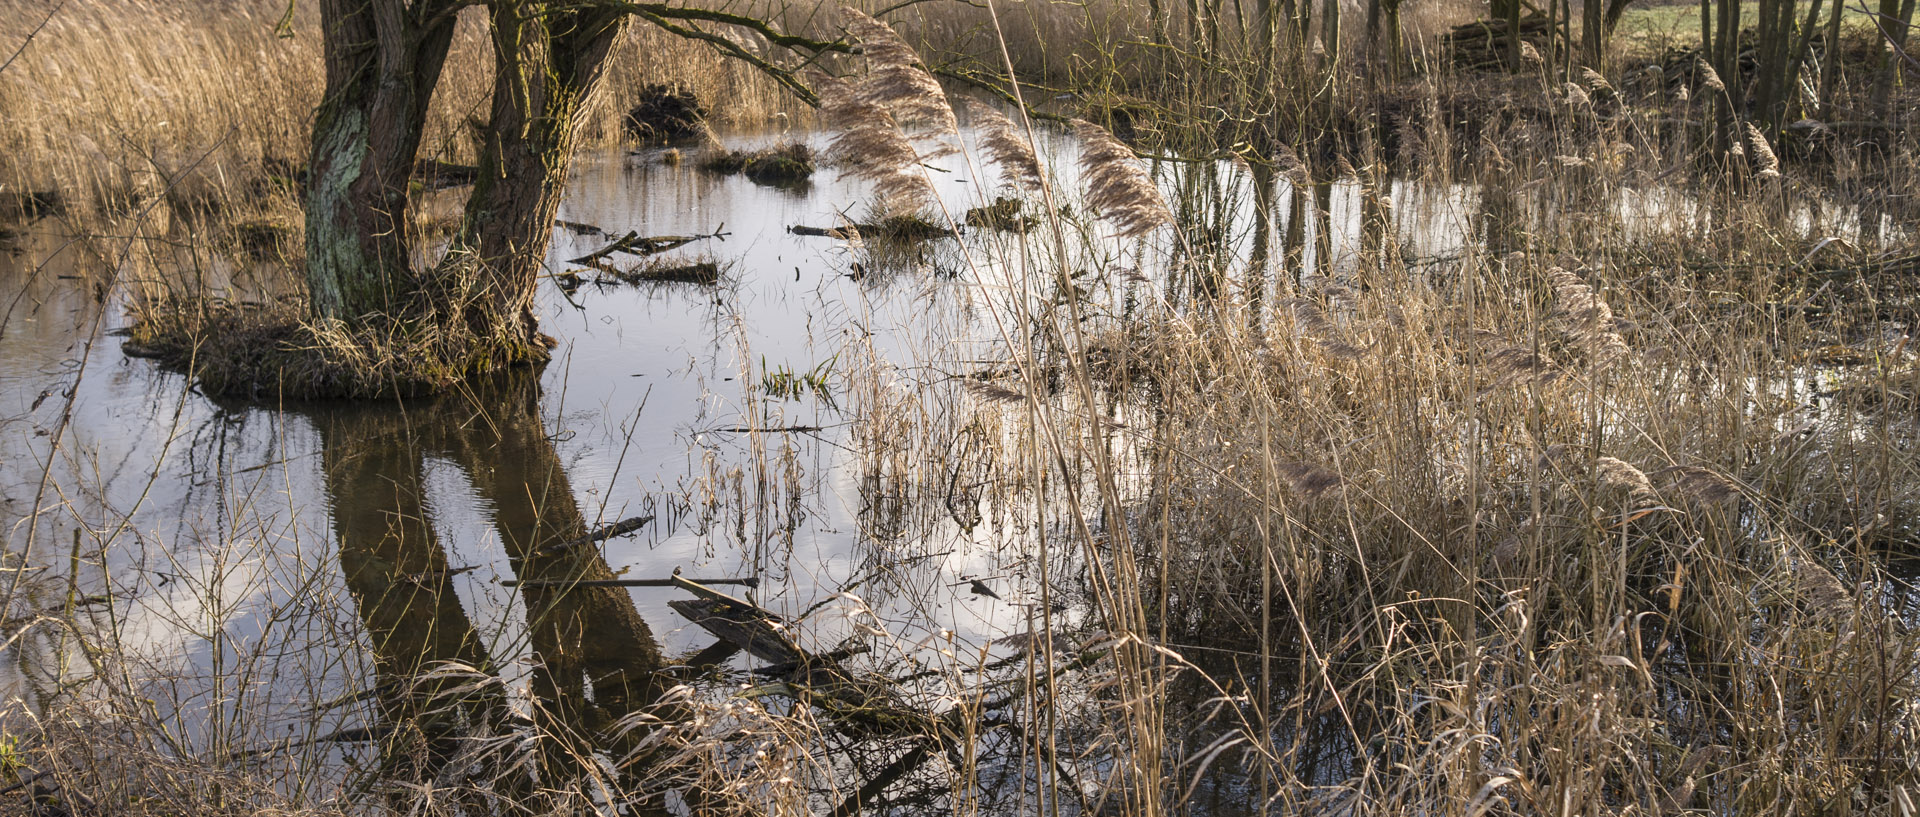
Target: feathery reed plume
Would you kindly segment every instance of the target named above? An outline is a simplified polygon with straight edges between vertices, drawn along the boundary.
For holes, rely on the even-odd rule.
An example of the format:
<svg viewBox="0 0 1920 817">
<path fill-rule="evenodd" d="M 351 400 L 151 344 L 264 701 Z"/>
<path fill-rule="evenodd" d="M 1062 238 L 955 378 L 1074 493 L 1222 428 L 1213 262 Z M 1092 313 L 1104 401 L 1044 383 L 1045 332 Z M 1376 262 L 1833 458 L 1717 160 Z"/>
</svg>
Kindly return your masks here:
<svg viewBox="0 0 1920 817">
<path fill-rule="evenodd" d="M 1677 494 L 1706 504 L 1716 504 L 1736 496 L 1739 492 L 1738 485 L 1709 469 L 1696 466 L 1673 466 L 1656 471 L 1651 476 L 1663 478 Z"/>
<path fill-rule="evenodd" d="M 1513 532 L 1499 541 L 1488 556 L 1492 567 L 1503 570 L 1517 567 L 1525 545 L 1530 541 L 1537 524 L 1536 518 L 1530 517 L 1516 526 Z"/>
<path fill-rule="evenodd" d="M 937 80 L 920 66 L 917 54 L 890 26 L 850 7 L 842 9 L 849 18 L 849 31 L 861 42 L 861 52 L 869 64 L 868 74 L 855 86 L 860 99 L 884 107 L 903 131 L 921 138 L 944 138 L 956 135 L 958 130 L 952 108 Z M 940 155 L 953 152 L 952 144 L 944 144 Z"/>
<path fill-rule="evenodd" d="M 1546 272 L 1559 304 L 1555 313 L 1568 320 L 1570 337 L 1579 344 L 1596 365 L 1604 365 L 1624 355 L 1629 351 L 1624 341 L 1618 333 L 1616 321 L 1610 307 L 1600 298 L 1577 275 L 1555 265 Z"/>
<path fill-rule="evenodd" d="M 1481 155 L 1486 166 L 1486 170 L 1490 173 L 1503 175 L 1512 171 L 1514 167 L 1500 146 L 1501 141 L 1495 137 L 1496 128 L 1488 128 L 1482 131 L 1481 142 Z"/>
<path fill-rule="evenodd" d="M 1590 90 L 1597 92 L 1614 93 L 1615 89 L 1604 76 L 1591 68 L 1582 68 L 1581 75 L 1582 79 Z"/>
<path fill-rule="evenodd" d="M 1311 182 L 1310 176 L 1305 165 L 1294 151 L 1286 145 L 1282 144 L 1277 146 L 1273 158 L 1280 171 L 1295 188 L 1304 188 L 1310 186 Z"/>
<path fill-rule="evenodd" d="M 1117 225 L 1119 237 L 1130 238 L 1145 235 L 1158 227 L 1173 223 L 1172 215 L 1160 193 L 1139 163 L 1131 150 L 1104 129 L 1087 121 L 1075 119 L 1072 123 L 1076 135 L 1083 143 L 1080 165 L 1087 182 L 1087 200 L 1103 218 Z"/>
<path fill-rule="evenodd" d="M 1775 178 L 1780 177 L 1779 162 L 1766 137 L 1753 123 L 1745 123 L 1746 134 L 1752 148 L 1752 157 L 1757 169 L 1756 174 L 1763 178 Z"/>
<path fill-rule="evenodd" d="M 1489 350 L 1482 352 L 1482 363 L 1493 375 L 1482 395 L 1497 388 L 1520 382 L 1530 382 L 1544 385 L 1557 379 L 1562 373 L 1553 359 L 1544 352 L 1538 352 L 1514 343 L 1497 333 L 1482 330 L 1475 335 Z"/>
<path fill-rule="evenodd" d="M 922 157 L 883 106 L 863 97 L 853 83 L 819 75 L 814 81 L 821 98 L 820 114 L 825 125 L 837 132 L 827 149 L 828 157 L 843 168 L 842 175 L 865 179 L 873 184 L 883 212 L 909 212 L 931 204 L 935 194 L 931 184 L 917 169 Z"/>
<path fill-rule="evenodd" d="M 1603 486 L 1624 490 L 1637 501 L 1652 501 L 1658 496 L 1648 476 L 1638 468 L 1622 460 L 1608 456 L 1598 456 L 1595 462 L 1596 475 Z"/>
<path fill-rule="evenodd" d="M 1718 93 L 1726 92 L 1726 87 L 1721 77 L 1712 65 L 1703 58 L 1697 58 L 1696 66 L 1702 80 L 1703 87 L 1707 90 Z"/>
<path fill-rule="evenodd" d="M 1043 170 L 1032 145 L 1024 138 L 1010 118 L 992 106 L 970 98 L 967 102 L 973 120 L 980 130 L 980 144 L 985 149 L 990 161 L 998 167 L 1004 181 L 1031 190 L 1038 190 L 1041 185 Z"/>
<path fill-rule="evenodd" d="M 1324 351 L 1335 357 L 1345 359 L 1356 359 L 1362 356 L 1363 350 L 1345 341 L 1342 334 L 1318 303 L 1306 298 L 1292 298 L 1283 303 L 1293 309 L 1297 323 Z"/>
<path fill-rule="evenodd" d="M 937 81 L 921 67 L 911 47 L 887 25 L 849 7 L 849 30 L 859 41 L 869 67 L 866 74 L 853 82 L 817 74 L 823 122 L 837 133 L 829 148 L 829 157 L 846 168 L 844 174 L 870 180 L 884 212 L 908 212 L 932 204 L 935 190 L 917 166 L 928 159 L 956 152 L 957 125 L 950 105 Z M 913 146 L 916 138 L 934 140 L 934 147 L 925 153 Z"/>
<path fill-rule="evenodd" d="M 1025 393 L 994 383 L 975 380 L 970 380 L 965 383 L 964 388 L 975 396 L 988 401 L 1009 403 L 1024 402 L 1029 398 Z"/>
<path fill-rule="evenodd" d="M 1312 501 L 1322 498 L 1345 484 L 1343 478 L 1331 470 L 1307 463 L 1292 461 L 1282 461 L 1275 464 L 1276 472 L 1285 479 L 1289 486 L 1307 500 Z"/>
<path fill-rule="evenodd" d="M 1832 571 L 1805 555 L 1798 555 L 1792 559 L 1791 564 L 1795 588 L 1801 598 L 1805 600 L 1808 610 L 1816 616 L 1835 624 L 1841 624 L 1850 620 L 1856 608 L 1853 594 Z"/>
<path fill-rule="evenodd" d="M 1586 90 L 1576 83 L 1568 82 L 1564 84 L 1565 95 L 1570 104 L 1577 106 L 1591 106 L 1592 102 L 1591 98 Z"/>
</svg>

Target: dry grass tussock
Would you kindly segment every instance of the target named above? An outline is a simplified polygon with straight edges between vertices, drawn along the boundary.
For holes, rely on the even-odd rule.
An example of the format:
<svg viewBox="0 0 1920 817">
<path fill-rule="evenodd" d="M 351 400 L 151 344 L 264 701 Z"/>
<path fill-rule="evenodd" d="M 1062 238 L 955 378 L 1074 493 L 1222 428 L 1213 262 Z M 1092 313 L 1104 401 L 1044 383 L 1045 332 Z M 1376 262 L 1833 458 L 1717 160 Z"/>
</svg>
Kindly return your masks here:
<svg viewBox="0 0 1920 817">
<path fill-rule="evenodd" d="M 208 393 L 244 398 L 362 398 L 432 394 L 447 390 L 471 376 L 509 365 L 546 361 L 545 338 L 532 343 L 509 332 L 477 335 L 462 317 L 469 305 L 492 296 L 473 287 L 458 262 L 434 272 L 434 283 L 413 294 L 393 315 L 371 316 L 356 322 L 314 320 L 299 297 L 239 302 L 192 292 L 177 294 L 164 291 L 143 298 L 123 349 L 127 355 L 154 359 L 162 365 L 188 374 Z"/>
</svg>

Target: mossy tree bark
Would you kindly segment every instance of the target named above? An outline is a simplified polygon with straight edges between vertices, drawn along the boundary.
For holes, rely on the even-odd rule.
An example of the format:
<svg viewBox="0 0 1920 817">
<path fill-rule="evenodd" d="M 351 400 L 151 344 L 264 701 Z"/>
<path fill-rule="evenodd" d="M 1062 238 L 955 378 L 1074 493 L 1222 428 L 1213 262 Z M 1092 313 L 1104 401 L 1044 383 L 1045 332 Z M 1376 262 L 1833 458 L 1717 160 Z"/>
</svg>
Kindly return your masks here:
<svg viewBox="0 0 1920 817">
<path fill-rule="evenodd" d="M 498 0 L 488 6 L 495 52 L 496 77 L 491 104 L 491 126 L 481 155 L 478 182 L 468 201 L 462 229 L 442 268 L 477 270 L 485 295 L 467 306 L 465 318 L 471 330 L 483 334 L 503 328 L 531 342 L 539 336 L 532 303 L 537 277 L 550 243 L 552 227 L 565 186 L 577 128 L 586 102 L 603 77 L 606 59 L 629 18 L 623 10 L 572 7 L 565 3 Z"/>
<path fill-rule="evenodd" d="M 421 146 L 428 106 L 446 59 L 460 3 L 453 0 L 329 0 L 322 6 L 327 87 L 313 136 L 308 187 L 308 280 L 314 317 L 357 324 L 375 315 L 403 319 L 419 329 L 458 332 L 452 345 L 473 359 L 444 361 L 463 372 L 545 358 L 532 309 L 535 281 L 550 242 L 551 225 L 562 194 L 582 108 L 603 74 L 606 59 L 628 16 L 625 10 L 518 0 L 495 0 L 487 5 L 495 48 L 496 75 L 491 121 L 479 176 L 453 247 L 430 276 L 413 267 L 416 254 L 408 239 L 409 180 Z"/>
<path fill-rule="evenodd" d="M 313 129 L 307 190 L 307 274 L 314 316 L 351 321 L 369 313 L 387 313 L 411 285 L 410 250 L 407 241 L 408 184 L 424 131 L 428 106 L 451 44 L 457 4 L 451 0 L 322 0 L 321 9 L 326 88 Z"/>
</svg>

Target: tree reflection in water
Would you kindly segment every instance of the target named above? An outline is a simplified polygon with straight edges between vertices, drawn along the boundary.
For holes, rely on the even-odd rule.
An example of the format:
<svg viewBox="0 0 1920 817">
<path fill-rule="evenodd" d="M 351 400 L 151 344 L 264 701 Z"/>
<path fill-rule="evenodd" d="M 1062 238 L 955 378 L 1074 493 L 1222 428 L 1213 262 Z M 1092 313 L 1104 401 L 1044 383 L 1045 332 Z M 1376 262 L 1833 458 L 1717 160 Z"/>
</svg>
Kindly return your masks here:
<svg viewBox="0 0 1920 817">
<path fill-rule="evenodd" d="M 463 395 L 400 404 L 324 406 L 311 412 L 322 438 L 326 484 L 344 577 L 372 647 L 381 779 L 407 788 L 458 783 L 461 791 L 485 790 L 520 801 L 534 791 L 556 791 L 604 773 L 594 756 L 621 758 L 630 752 L 641 733 L 617 729 L 622 721 L 655 702 L 668 685 L 659 673 L 664 663 L 658 644 L 625 589 L 552 586 L 575 580 L 611 579 L 615 576 L 593 545 L 568 545 L 588 533 L 564 469 L 540 421 L 537 373 L 519 370 L 475 384 Z M 428 457 L 443 458 L 462 470 L 485 505 L 516 577 L 539 582 L 521 585 L 532 651 L 530 720 L 516 712 L 500 680 L 498 657 L 490 655 L 454 591 L 454 576 L 424 497 L 424 466 Z"/>
</svg>

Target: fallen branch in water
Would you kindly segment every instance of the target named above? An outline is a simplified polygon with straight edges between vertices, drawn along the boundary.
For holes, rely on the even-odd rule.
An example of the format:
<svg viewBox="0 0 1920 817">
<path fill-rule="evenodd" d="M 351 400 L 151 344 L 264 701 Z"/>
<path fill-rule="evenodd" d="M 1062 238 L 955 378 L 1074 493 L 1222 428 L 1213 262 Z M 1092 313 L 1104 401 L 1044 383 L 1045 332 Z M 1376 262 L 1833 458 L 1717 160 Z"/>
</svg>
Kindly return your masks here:
<svg viewBox="0 0 1920 817">
<path fill-rule="evenodd" d="M 724 222 L 714 233 L 701 235 L 641 237 L 636 231 L 632 231 L 597 251 L 569 260 L 569 263 L 588 264 L 617 252 L 640 256 L 653 255 L 701 240 L 723 238 L 731 234 L 724 232 Z M 567 225 L 571 229 L 578 229 L 574 226 Z"/>
<path fill-rule="evenodd" d="M 610 524 L 576 538 L 542 548 L 535 553 L 543 555 L 565 550 L 578 546 L 591 544 L 610 538 L 627 534 L 637 530 L 655 519 L 652 514 L 623 520 Z"/>
<path fill-rule="evenodd" d="M 538 588 L 553 587 L 661 587 L 678 586 L 674 578 L 662 579 L 583 579 L 579 580 L 549 579 L 507 580 L 501 582 L 502 586 Z M 740 585 L 758 588 L 760 581 L 757 577 L 738 578 L 694 579 L 690 580 L 706 585 Z"/>
</svg>

